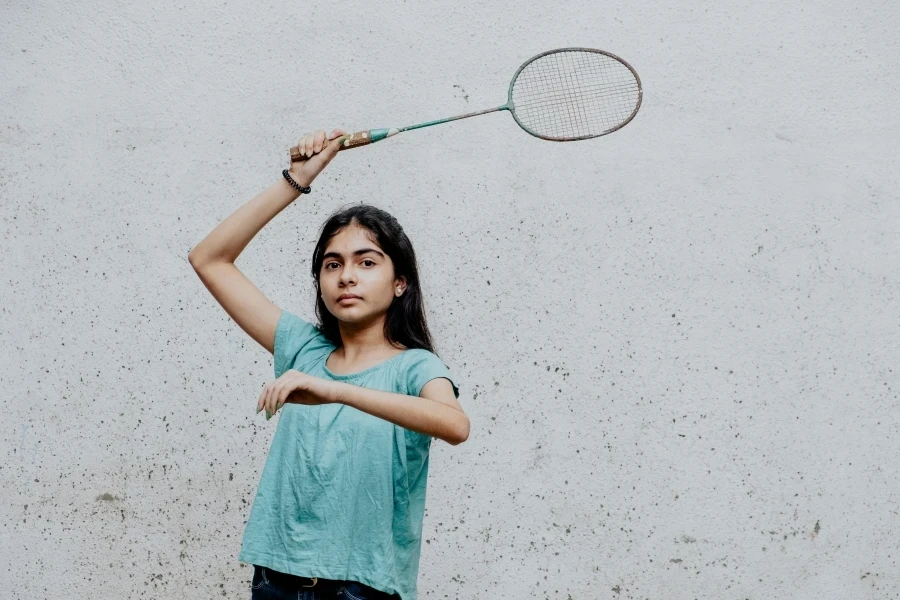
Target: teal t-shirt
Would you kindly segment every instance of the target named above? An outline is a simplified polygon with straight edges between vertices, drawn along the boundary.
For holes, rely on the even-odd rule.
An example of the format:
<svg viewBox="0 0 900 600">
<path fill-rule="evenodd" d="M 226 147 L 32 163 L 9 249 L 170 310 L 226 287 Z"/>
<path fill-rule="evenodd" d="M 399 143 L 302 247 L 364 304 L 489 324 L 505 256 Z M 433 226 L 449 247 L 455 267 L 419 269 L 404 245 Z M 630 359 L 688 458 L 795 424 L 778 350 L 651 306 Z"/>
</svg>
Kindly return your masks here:
<svg viewBox="0 0 900 600">
<path fill-rule="evenodd" d="M 398 592 L 403 600 L 415 600 L 431 438 L 341 403 L 314 405 L 285 404 L 280 410 L 277 425 L 245 530 L 239 560 L 299 576 L 355 581 L 392 594 Z M 366 370 L 346 375 L 333 374 L 326 366 L 326 359 L 335 348 L 313 324 L 283 309 L 277 325 L 274 346 L 274 371 L 277 378 L 290 368 L 318 377 L 416 397 L 427 382 L 440 376 L 449 379 L 458 398 L 458 388 L 444 363 L 435 354 L 423 349 L 409 349 Z"/>
</svg>

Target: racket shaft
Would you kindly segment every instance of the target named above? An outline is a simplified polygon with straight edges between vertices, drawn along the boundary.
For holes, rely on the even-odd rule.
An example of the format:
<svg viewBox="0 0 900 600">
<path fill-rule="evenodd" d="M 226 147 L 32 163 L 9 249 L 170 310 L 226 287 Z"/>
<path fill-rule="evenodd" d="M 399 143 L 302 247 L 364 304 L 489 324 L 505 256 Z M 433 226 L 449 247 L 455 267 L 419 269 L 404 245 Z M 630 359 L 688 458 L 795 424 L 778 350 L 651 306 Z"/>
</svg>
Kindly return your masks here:
<svg viewBox="0 0 900 600">
<path fill-rule="evenodd" d="M 427 122 L 400 128 L 399 131 L 402 132 L 445 123 L 457 120 L 490 113 L 502 110 L 509 110 L 509 105 L 504 105 L 504 106 L 473 112 L 442 119 Z"/>
<path fill-rule="evenodd" d="M 446 123 L 457 120 L 485 114 L 502 110 L 509 110 L 509 105 L 464 114 L 448 118 L 431 121 L 401 128 L 361 130 L 346 137 L 339 150 L 354 148 L 370 144 L 402 132 L 426 127 Z M 290 148 L 291 162 L 297 162 L 307 160 L 305 156 L 301 155 L 298 146 Z"/>
</svg>

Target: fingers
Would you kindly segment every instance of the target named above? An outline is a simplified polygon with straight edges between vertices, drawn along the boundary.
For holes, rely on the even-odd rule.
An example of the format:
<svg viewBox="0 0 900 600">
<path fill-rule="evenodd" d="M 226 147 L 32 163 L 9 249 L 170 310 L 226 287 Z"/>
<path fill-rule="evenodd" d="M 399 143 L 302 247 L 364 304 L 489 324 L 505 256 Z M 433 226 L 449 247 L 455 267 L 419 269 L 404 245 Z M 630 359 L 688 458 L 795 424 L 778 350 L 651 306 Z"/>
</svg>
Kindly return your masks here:
<svg viewBox="0 0 900 600">
<path fill-rule="evenodd" d="M 257 408 L 256 413 L 258 413 L 265 408 L 265 402 L 266 398 L 269 388 L 268 384 L 264 386 L 257 403 Z"/>
<path fill-rule="evenodd" d="M 260 411 L 265 410 L 267 420 L 271 419 L 284 402 L 279 403 L 280 387 L 276 385 L 276 381 L 265 385 L 257 404 L 257 415 Z"/>
<path fill-rule="evenodd" d="M 280 409 L 284 406 L 292 392 L 291 386 L 287 385 L 279 385 L 277 380 L 265 385 L 263 390 L 258 400 L 256 414 L 265 409 L 267 421 Z"/>
<path fill-rule="evenodd" d="M 274 415 L 273 404 L 272 400 L 275 393 L 274 384 L 269 384 L 264 404 L 264 408 L 266 413 L 266 420 L 268 420 Z"/>
<path fill-rule="evenodd" d="M 268 420 L 275 416 L 278 409 L 277 402 L 277 397 L 278 395 L 277 390 L 273 390 L 268 396 L 266 413 L 267 411 L 267 420 Z"/>
<path fill-rule="evenodd" d="M 287 398 L 290 393 L 290 389 L 286 386 L 282 386 L 277 392 L 274 397 L 273 402 L 274 406 L 273 413 L 278 411 L 286 402 Z"/>
<path fill-rule="evenodd" d="M 285 398 L 290 390 L 290 386 L 283 384 L 277 385 L 277 382 L 272 384 L 272 389 L 268 397 L 268 404 L 267 411 L 270 416 L 268 418 L 275 415 L 280 408 L 284 405 Z"/>
<path fill-rule="evenodd" d="M 301 137 L 298 142 L 297 146 L 299 150 L 301 156 L 308 158 L 308 157 L 312 156 L 313 142 L 315 133 L 311 133 Z"/>
<path fill-rule="evenodd" d="M 324 149 L 331 149 L 333 145 L 336 151 L 338 145 L 330 143 L 334 140 L 338 139 L 347 133 L 343 130 L 335 127 L 330 134 L 326 134 L 325 130 L 318 130 L 308 134 L 300 138 L 297 145 L 301 156 L 308 158 L 319 153 Z"/>
<path fill-rule="evenodd" d="M 314 152 L 317 153 L 321 152 L 324 143 L 326 138 L 326 134 L 324 130 L 318 130 L 314 135 Z"/>
</svg>

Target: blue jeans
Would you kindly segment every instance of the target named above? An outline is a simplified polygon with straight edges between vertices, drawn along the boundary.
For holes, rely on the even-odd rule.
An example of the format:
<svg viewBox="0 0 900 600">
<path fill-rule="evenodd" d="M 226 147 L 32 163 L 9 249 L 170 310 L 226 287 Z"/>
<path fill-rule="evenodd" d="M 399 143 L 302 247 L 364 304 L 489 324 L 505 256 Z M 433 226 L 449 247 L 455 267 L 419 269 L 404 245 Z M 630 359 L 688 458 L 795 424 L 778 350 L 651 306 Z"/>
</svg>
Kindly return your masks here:
<svg viewBox="0 0 900 600">
<path fill-rule="evenodd" d="M 255 565 L 251 585 L 251 600 L 400 600 L 399 594 L 389 594 L 358 582 L 307 578 L 279 572 L 266 567 Z"/>
</svg>

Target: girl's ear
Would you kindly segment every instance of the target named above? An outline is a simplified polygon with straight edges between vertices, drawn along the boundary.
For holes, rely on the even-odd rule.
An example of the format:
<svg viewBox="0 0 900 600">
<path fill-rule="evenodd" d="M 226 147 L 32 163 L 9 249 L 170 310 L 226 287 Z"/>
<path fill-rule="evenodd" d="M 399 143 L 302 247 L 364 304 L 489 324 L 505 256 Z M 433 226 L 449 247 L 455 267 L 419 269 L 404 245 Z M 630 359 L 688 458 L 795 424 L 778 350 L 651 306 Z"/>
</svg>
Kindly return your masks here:
<svg viewBox="0 0 900 600">
<path fill-rule="evenodd" d="M 400 277 L 395 280 L 395 296 L 400 296 L 406 290 L 407 281 L 405 277 Z"/>
</svg>

